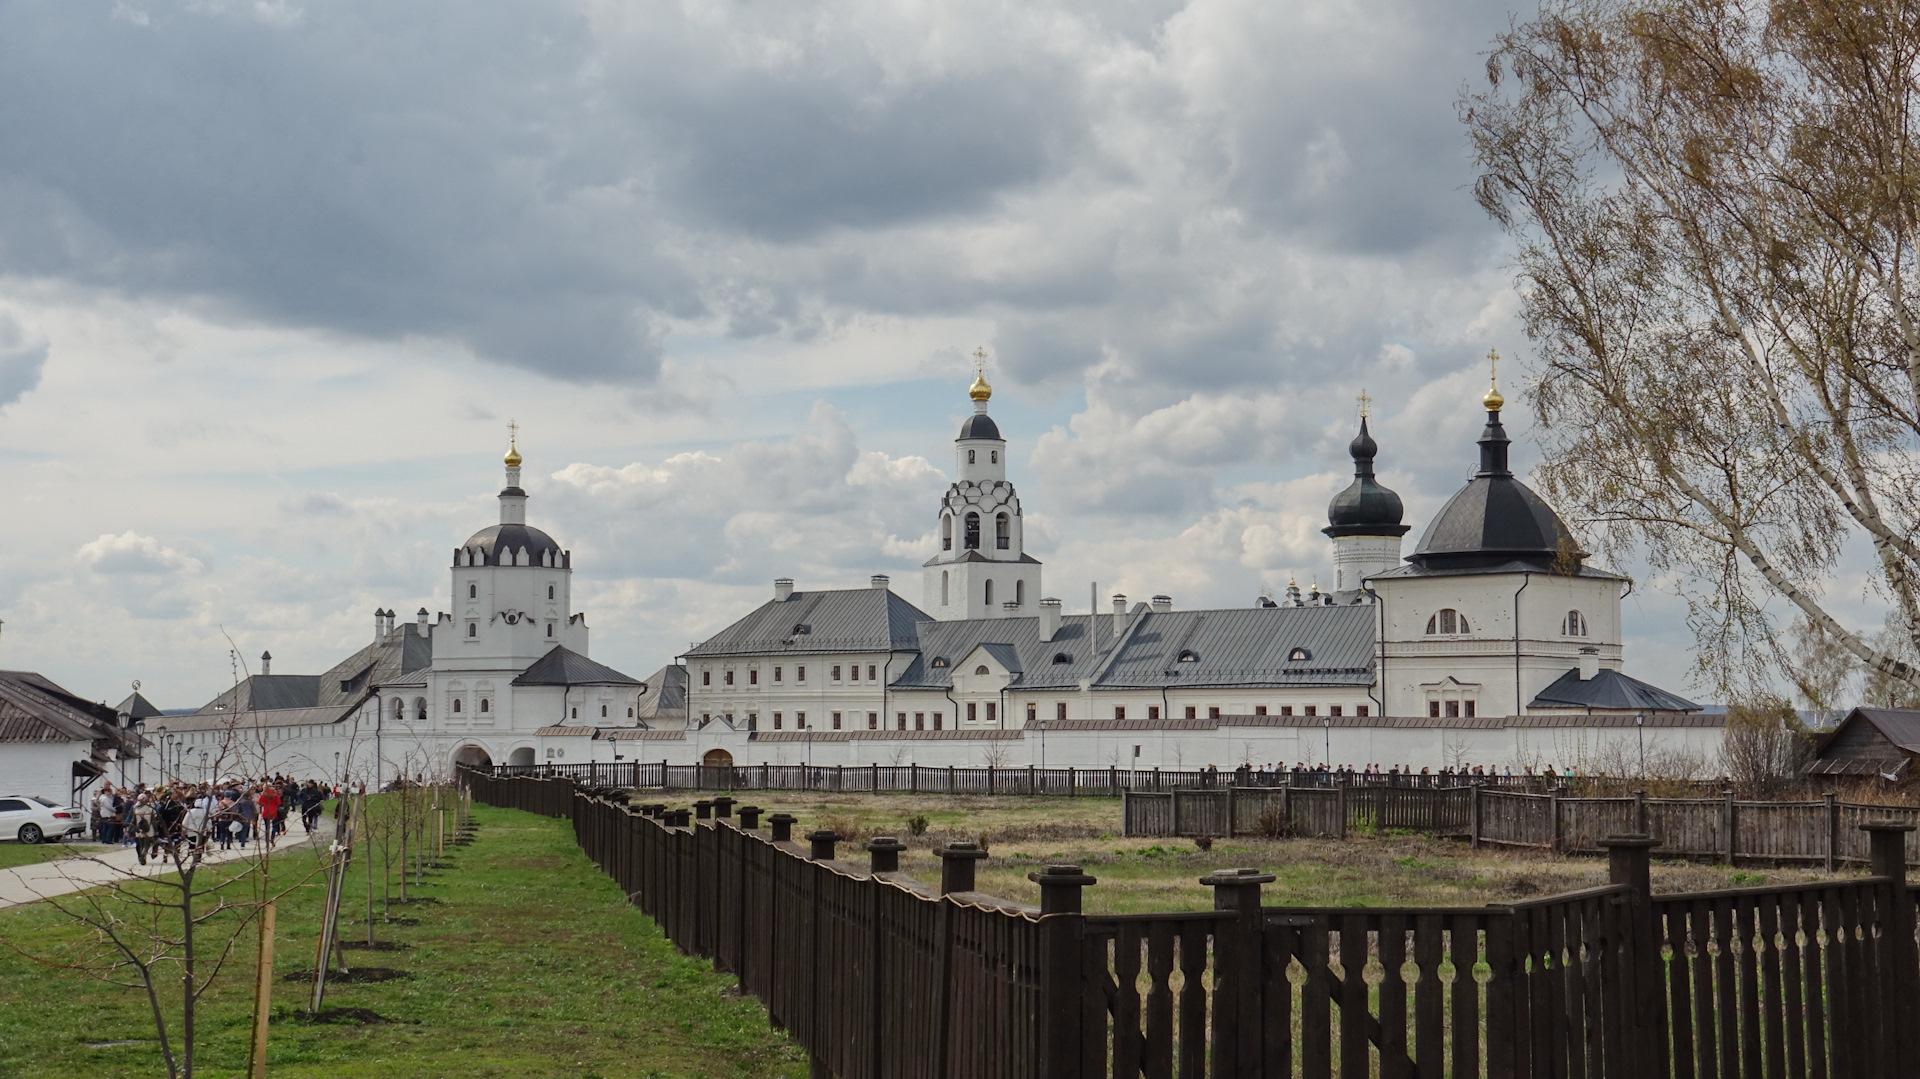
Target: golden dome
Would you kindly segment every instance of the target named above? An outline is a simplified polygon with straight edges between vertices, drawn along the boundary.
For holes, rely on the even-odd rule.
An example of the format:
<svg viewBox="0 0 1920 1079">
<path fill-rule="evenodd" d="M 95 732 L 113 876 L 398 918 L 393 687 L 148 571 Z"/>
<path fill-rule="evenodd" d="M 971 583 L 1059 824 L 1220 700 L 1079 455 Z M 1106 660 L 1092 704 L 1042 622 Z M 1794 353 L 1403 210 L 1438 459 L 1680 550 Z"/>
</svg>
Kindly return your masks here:
<svg viewBox="0 0 1920 1079">
<path fill-rule="evenodd" d="M 976 378 L 969 388 L 969 397 L 975 401 L 988 401 L 992 394 L 992 389 L 989 383 L 985 380 L 983 372 L 977 373 Z"/>
<path fill-rule="evenodd" d="M 1504 399 L 1497 387 L 1497 365 L 1499 357 L 1496 350 L 1490 350 L 1487 356 L 1490 365 L 1489 382 L 1489 390 L 1483 398 L 1483 404 L 1488 411 L 1498 411 L 1504 406 Z"/>
<path fill-rule="evenodd" d="M 522 458 L 517 449 L 516 440 L 510 440 L 510 446 L 504 458 L 505 465 L 509 467 L 519 467 L 522 462 Z"/>
</svg>

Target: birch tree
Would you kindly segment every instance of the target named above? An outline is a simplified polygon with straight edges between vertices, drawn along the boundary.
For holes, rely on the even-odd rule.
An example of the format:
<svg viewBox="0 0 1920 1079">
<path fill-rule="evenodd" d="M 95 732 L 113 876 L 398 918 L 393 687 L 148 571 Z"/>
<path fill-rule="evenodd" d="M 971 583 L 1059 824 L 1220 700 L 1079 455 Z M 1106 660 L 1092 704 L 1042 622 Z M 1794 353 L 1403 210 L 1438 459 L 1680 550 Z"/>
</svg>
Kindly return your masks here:
<svg viewBox="0 0 1920 1079">
<path fill-rule="evenodd" d="M 1915 149 L 1920 7 L 1912 3 L 1548 0 L 1536 16 L 1498 37 L 1487 57 L 1485 85 L 1461 99 L 1479 169 L 1476 198 L 1515 241 L 1524 323 L 1538 354 L 1532 407 L 1545 435 L 1542 486 L 1612 542 L 1640 549 L 1688 598 L 1700 672 L 1725 694 L 1753 695 L 1789 666 L 1783 628 L 1796 619 L 1855 658 L 1870 679 L 1920 688 L 1920 672 L 1905 659 L 1920 643 L 1920 458 L 1920 279 L 1920 156 Z M 1891 643 L 1833 617 L 1843 551 L 1871 551 L 1864 587 L 1890 609 Z"/>
</svg>

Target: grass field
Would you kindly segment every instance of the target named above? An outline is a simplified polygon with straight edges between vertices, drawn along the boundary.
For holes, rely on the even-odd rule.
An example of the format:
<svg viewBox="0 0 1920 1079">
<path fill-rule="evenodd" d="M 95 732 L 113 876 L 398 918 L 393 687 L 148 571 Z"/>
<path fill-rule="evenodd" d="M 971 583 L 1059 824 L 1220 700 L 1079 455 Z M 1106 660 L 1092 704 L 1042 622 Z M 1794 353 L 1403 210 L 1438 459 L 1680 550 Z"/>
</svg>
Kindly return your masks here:
<svg viewBox="0 0 1920 1079">
<path fill-rule="evenodd" d="M 62 843 L 46 842 L 29 846 L 15 841 L 0 842 L 0 869 L 33 864 L 68 856 L 103 853 L 113 849 L 90 841 L 80 840 L 72 840 Z"/>
<path fill-rule="evenodd" d="M 268 1073 L 276 1077 L 589 1077 L 725 1077 L 741 1079 L 805 1074 L 804 1059 L 768 1022 L 757 1002 L 732 996 L 732 979 L 712 973 L 707 963 L 680 956 L 579 852 L 564 822 L 479 806 L 479 832 L 471 845 L 449 851 L 449 866 L 431 873 L 421 902 L 393 909 L 405 924 L 377 926 L 377 938 L 400 946 L 392 951 L 349 950 L 350 961 L 400 972 L 395 980 L 330 987 L 328 1010 L 364 1009 L 380 1017 L 378 1022 L 312 1024 L 296 1018 L 308 983 L 277 980 Z M 0 1078 L 164 1076 L 143 995 L 31 963 L 6 945 L 46 955 L 81 938 L 42 903 L 0 914 Z M 238 1076 L 245 1066 L 253 964 L 232 966 L 203 1005 L 200 1076 Z M 279 973 L 312 967 L 321 896 L 317 881 L 281 903 L 276 940 Z M 344 902 L 347 939 L 365 939 L 363 874 L 352 874 Z M 314 855 L 305 852 L 280 858 L 284 873 Z"/>
<path fill-rule="evenodd" d="M 1038 903 L 1038 889 L 1026 876 L 1047 863 L 1076 863 L 1101 881 L 1084 892 L 1088 912 L 1121 913 L 1209 908 L 1213 895 L 1197 879 L 1217 869 L 1250 866 L 1277 874 L 1263 895 L 1268 906 L 1473 905 L 1518 901 L 1606 883 L 1605 860 L 1591 857 L 1562 857 L 1531 850 L 1472 849 L 1461 842 L 1408 833 L 1332 840 L 1215 839 L 1209 852 L 1187 839 L 1123 839 L 1118 799 L 864 795 L 753 791 L 740 795 L 747 803 L 799 816 L 795 837 L 824 826 L 856 839 L 840 849 L 842 857 L 865 859 L 859 843 L 874 835 L 894 835 L 911 845 L 902 858 L 902 870 L 932 885 L 940 878 L 933 848 L 955 839 L 985 841 L 991 856 L 978 865 L 979 890 L 1024 902 Z M 1656 862 L 1654 890 L 1672 892 L 1816 880 L 1825 874 L 1801 869 L 1737 868 Z M 675 806 L 689 804 L 693 794 L 645 792 L 641 800 L 666 800 Z M 925 817 L 925 834 L 913 836 L 909 820 Z"/>
</svg>

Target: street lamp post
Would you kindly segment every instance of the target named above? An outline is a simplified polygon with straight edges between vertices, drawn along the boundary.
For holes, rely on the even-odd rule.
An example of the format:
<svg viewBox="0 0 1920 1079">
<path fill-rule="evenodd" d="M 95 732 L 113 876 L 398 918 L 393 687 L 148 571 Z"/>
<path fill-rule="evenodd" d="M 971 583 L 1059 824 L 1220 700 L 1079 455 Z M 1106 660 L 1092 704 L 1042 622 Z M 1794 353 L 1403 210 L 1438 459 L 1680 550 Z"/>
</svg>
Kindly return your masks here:
<svg viewBox="0 0 1920 1079">
<path fill-rule="evenodd" d="M 1324 755 L 1324 760 L 1328 770 L 1331 774 L 1330 732 L 1331 716 L 1323 717 Z"/>
<path fill-rule="evenodd" d="M 157 727 L 158 741 L 158 747 L 160 754 L 161 775 L 160 779 L 161 783 L 166 783 L 166 775 L 167 757 L 169 742 L 169 733 L 165 725 Z"/>
<path fill-rule="evenodd" d="M 1639 769 L 1641 778 L 1644 779 L 1646 775 L 1644 733 L 1644 726 L 1645 718 L 1644 713 L 1636 714 L 1636 726 L 1639 743 Z"/>
</svg>

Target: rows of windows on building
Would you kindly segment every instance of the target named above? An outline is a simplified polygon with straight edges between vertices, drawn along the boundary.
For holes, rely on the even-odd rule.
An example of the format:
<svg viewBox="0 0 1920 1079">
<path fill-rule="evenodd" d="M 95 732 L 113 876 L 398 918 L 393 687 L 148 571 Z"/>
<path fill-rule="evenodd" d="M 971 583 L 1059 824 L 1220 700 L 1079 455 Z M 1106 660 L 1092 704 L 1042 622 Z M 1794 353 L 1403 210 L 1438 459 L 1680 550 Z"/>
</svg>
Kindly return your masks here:
<svg viewBox="0 0 1920 1079">
<path fill-rule="evenodd" d="M 963 550 L 977 550 L 981 548 L 982 534 L 982 523 L 980 513 L 970 510 L 962 519 L 962 536 Z M 1003 512 L 995 516 L 995 549 L 1008 551 L 1011 547 L 1011 515 Z M 954 517 L 950 514 L 944 514 L 941 521 L 942 551 L 953 550 L 954 532 Z"/>
<path fill-rule="evenodd" d="M 1428 635 L 1464 635 L 1472 632 L 1468 619 L 1456 609 L 1445 608 L 1430 616 L 1424 632 Z M 1562 636 L 1585 637 L 1589 635 L 1587 620 L 1580 610 L 1569 610 L 1561 621 L 1560 632 Z"/>
<path fill-rule="evenodd" d="M 838 710 L 825 712 L 827 724 L 810 727 L 807 711 L 769 713 L 770 730 L 853 729 L 883 730 L 879 711 Z M 1284 705 L 1270 711 L 1269 706 L 1254 706 L 1253 716 L 1294 716 L 1331 718 L 1371 716 L 1370 704 L 1348 705 L 1333 704 L 1324 707 Z M 893 716 L 894 730 L 946 730 L 946 717 L 943 711 L 896 711 Z M 998 702 L 967 702 L 963 707 L 964 722 L 997 724 L 1000 719 Z M 1113 705 L 1111 717 L 1119 721 L 1131 718 L 1162 719 L 1163 708 L 1156 704 L 1130 714 L 1129 705 Z M 1026 723 L 1038 724 L 1042 706 L 1032 702 L 1026 704 Z M 1058 721 L 1068 720 L 1068 702 L 1053 702 L 1053 718 Z M 745 714 L 746 729 L 759 731 L 761 716 L 756 711 Z M 1200 706 L 1183 706 L 1185 719 L 1200 718 Z M 1222 718 L 1223 706 L 1206 706 L 1207 719 Z M 1449 702 L 1448 715 L 1461 715 L 1457 708 L 1462 702 Z M 1474 716 L 1474 701 L 1466 700 L 1464 715 Z M 730 723 L 737 719 L 733 713 L 719 713 L 719 717 Z M 712 722 L 715 713 L 702 713 L 702 722 Z"/>
</svg>

